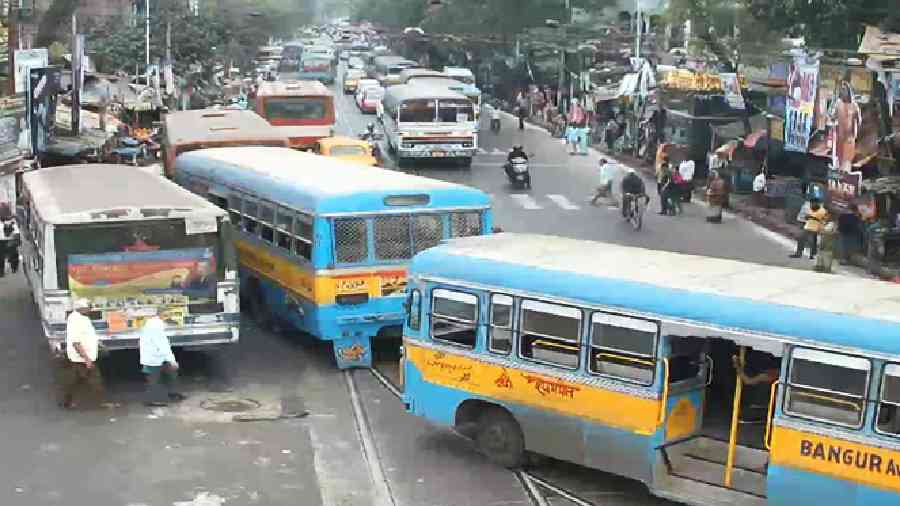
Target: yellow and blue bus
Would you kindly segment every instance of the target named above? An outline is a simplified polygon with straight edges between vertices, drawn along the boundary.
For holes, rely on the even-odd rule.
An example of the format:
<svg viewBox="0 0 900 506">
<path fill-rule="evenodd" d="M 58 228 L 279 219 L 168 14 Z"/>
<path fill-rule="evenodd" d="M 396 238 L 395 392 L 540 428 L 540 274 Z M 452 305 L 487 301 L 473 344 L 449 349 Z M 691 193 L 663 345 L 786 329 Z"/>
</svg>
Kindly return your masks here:
<svg viewBox="0 0 900 506">
<path fill-rule="evenodd" d="M 282 324 L 332 342 L 339 367 L 371 366 L 371 339 L 376 336 L 400 336 L 404 313 L 403 308 L 407 264 L 413 255 L 446 239 L 487 233 L 493 228 L 489 196 L 477 189 L 282 148 L 244 147 L 199 150 L 183 154 L 176 159 L 176 182 L 227 210 L 233 223 L 240 225 L 234 235 L 240 266 L 242 300 L 257 320 L 263 323 Z"/>
<path fill-rule="evenodd" d="M 540 235 L 497 234 L 450 241 L 417 255 L 411 263 L 404 340 L 404 402 L 408 411 L 468 435 L 491 460 L 510 467 L 521 465 L 528 451 L 644 481 L 653 494 L 693 505 L 794 506 L 803 504 L 884 506 L 900 504 L 900 299 L 896 285 L 876 281 Z"/>
</svg>

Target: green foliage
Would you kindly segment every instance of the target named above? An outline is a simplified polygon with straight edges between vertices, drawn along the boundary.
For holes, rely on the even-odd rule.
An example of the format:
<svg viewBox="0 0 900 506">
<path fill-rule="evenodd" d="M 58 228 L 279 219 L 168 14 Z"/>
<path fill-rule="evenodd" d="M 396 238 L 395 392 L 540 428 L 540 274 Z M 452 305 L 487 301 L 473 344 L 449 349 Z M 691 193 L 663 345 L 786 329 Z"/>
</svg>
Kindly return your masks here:
<svg viewBox="0 0 900 506">
<path fill-rule="evenodd" d="M 365 20 L 391 28 L 403 28 L 409 26 L 420 26 L 425 16 L 425 2 L 421 0 L 357 0 L 351 9 L 353 19 L 360 20 Z"/>
<path fill-rule="evenodd" d="M 49 45 L 48 51 L 49 57 L 49 61 L 51 65 L 59 65 L 63 64 L 64 60 L 64 55 L 69 52 L 67 46 L 57 41 Z"/>
</svg>

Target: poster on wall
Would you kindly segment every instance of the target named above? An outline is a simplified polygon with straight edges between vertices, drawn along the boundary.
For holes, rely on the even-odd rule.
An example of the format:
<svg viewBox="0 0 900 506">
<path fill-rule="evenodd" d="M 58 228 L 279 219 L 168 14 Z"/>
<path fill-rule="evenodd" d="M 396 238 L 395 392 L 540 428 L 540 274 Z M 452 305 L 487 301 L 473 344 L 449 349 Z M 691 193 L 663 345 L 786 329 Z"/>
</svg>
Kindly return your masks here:
<svg viewBox="0 0 900 506">
<path fill-rule="evenodd" d="M 732 109 L 741 110 L 745 110 L 745 104 L 741 92 L 740 84 L 736 73 L 720 73 L 720 78 L 726 101 Z"/>
<path fill-rule="evenodd" d="M 813 131 L 817 89 L 819 64 L 814 64 L 796 62 L 791 65 L 788 77 L 788 87 L 786 99 L 784 143 L 785 150 L 799 152 L 807 152 L 810 138 Z"/>
</svg>

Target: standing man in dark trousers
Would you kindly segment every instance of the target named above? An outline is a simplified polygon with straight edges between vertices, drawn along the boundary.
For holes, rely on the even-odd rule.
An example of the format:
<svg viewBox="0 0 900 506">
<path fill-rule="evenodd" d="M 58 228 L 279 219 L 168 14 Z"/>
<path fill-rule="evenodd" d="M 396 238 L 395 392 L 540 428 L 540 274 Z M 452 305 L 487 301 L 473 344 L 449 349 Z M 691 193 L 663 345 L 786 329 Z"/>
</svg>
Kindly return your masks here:
<svg viewBox="0 0 900 506">
<path fill-rule="evenodd" d="M 67 318 L 66 331 L 65 357 L 60 359 L 61 393 L 58 405 L 66 409 L 76 408 L 75 395 L 80 387 L 86 386 L 99 397 L 103 390 L 101 373 L 96 363 L 98 353 L 99 341 L 93 324 L 86 314 L 90 309 L 90 304 L 88 300 L 79 298 L 74 301 L 74 309 Z"/>
</svg>

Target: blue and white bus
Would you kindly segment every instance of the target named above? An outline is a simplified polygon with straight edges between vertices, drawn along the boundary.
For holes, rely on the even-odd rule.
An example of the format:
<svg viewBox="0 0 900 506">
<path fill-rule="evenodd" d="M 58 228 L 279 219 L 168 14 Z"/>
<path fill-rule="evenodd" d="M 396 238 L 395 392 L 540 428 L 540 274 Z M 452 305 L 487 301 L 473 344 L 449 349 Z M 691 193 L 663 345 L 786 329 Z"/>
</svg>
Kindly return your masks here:
<svg viewBox="0 0 900 506">
<path fill-rule="evenodd" d="M 176 158 L 176 181 L 227 210 L 238 229 L 234 235 L 239 258 L 241 287 L 244 303 L 260 323 L 277 321 L 332 343 L 339 367 L 371 366 L 371 340 L 378 335 L 399 337 L 403 319 L 403 304 L 407 263 L 413 255 L 450 238 L 484 234 L 493 228 L 489 197 L 481 191 L 464 186 L 361 165 L 339 159 L 314 155 L 283 148 L 225 148 L 192 151 Z"/>
<path fill-rule="evenodd" d="M 408 286 L 409 315 L 404 328 L 404 402 L 409 412 L 471 436 L 486 455 L 501 465 L 518 466 L 530 451 L 643 481 L 655 495 L 694 505 L 795 506 L 803 504 L 881 506 L 900 504 L 900 295 L 896 285 L 870 280 L 547 236 L 520 234 L 498 234 L 450 241 L 418 254 L 411 263 Z"/>
</svg>

